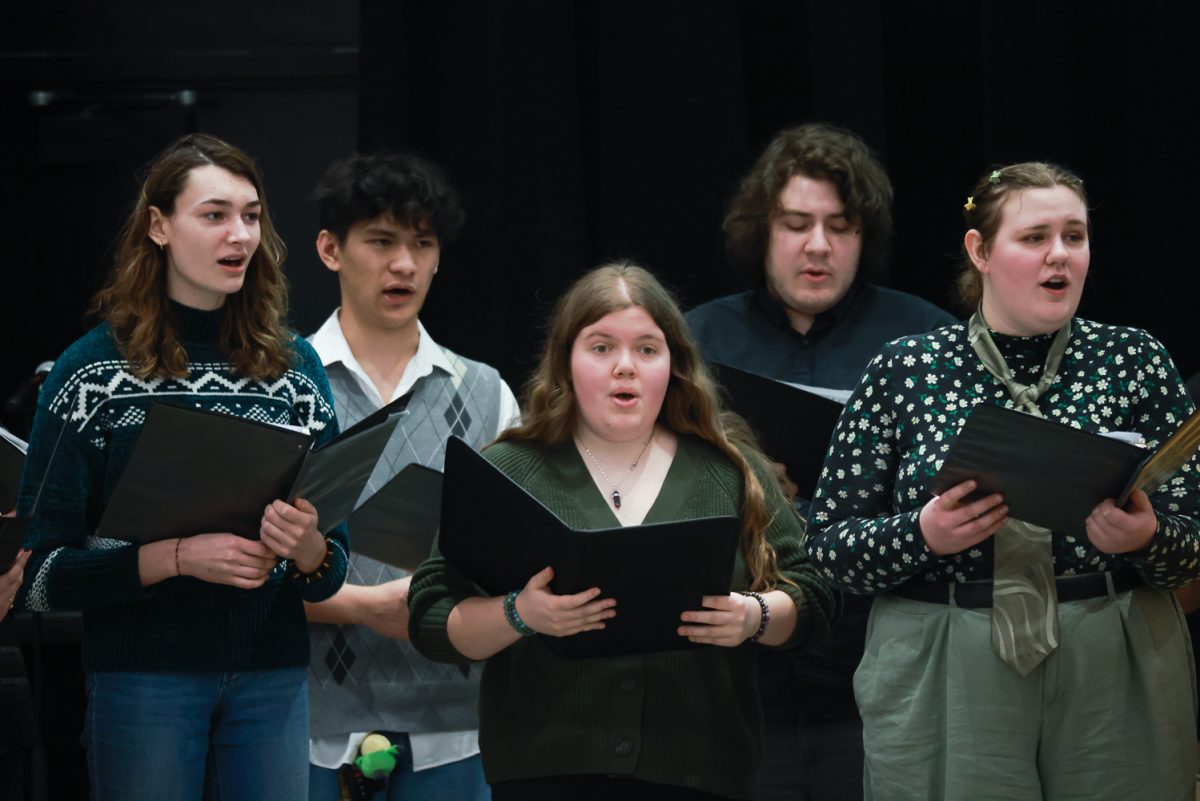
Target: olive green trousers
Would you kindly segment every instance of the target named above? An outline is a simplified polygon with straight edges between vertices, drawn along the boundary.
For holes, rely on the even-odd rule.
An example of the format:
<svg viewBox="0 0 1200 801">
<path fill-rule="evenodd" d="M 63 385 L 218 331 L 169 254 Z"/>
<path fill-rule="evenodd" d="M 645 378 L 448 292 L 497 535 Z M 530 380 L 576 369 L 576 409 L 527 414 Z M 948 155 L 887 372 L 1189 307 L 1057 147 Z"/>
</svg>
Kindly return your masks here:
<svg viewBox="0 0 1200 801">
<path fill-rule="evenodd" d="M 1194 663 L 1182 613 L 1172 593 L 1143 588 L 1098 598 L 1059 604 L 1060 646 L 1024 679 L 995 655 L 990 644 L 990 608 L 972 609 L 882 595 L 873 604 L 864 657 L 853 680 L 864 727 L 866 801 L 1191 801 L 1194 797 L 1197 759 Z"/>
</svg>

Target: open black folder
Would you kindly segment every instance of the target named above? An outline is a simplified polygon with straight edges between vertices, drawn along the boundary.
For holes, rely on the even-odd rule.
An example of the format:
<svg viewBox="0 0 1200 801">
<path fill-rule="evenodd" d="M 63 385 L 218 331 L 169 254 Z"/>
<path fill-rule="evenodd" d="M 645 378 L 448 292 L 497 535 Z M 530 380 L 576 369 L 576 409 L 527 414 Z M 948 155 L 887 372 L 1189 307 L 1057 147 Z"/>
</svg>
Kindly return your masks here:
<svg viewBox="0 0 1200 801">
<path fill-rule="evenodd" d="M 351 513 L 408 400 L 407 395 L 366 418 L 320 448 L 311 450 L 312 437 L 307 433 L 234 416 L 155 402 L 148 412 L 132 454 L 98 526 L 97 536 L 146 542 L 207 532 L 229 532 L 257 540 L 264 508 L 275 499 L 305 498 L 317 508 L 321 531 L 330 530 Z"/>
<path fill-rule="evenodd" d="M 616 616 L 606 621 L 606 629 L 562 638 L 546 637 L 547 644 L 559 657 L 580 658 L 681 649 L 697 646 L 677 634 L 681 612 L 701 609 L 702 596 L 727 594 L 730 589 L 741 520 L 734 517 L 702 518 L 671 523 L 596 530 L 574 530 L 460 439 L 451 438 L 447 444 L 439 548 L 445 557 L 483 590 L 494 596 L 523 588 L 530 577 L 550 565 L 556 574 L 550 588 L 557 594 L 571 594 L 599 586 L 603 597 L 617 599 Z"/>
<path fill-rule="evenodd" d="M 10 511 L 15 507 L 27 445 L 24 441 L 0 427 L 0 514 Z"/>
<path fill-rule="evenodd" d="M 6 517 L 0 517 L 0 573 L 4 573 L 10 568 L 18 553 L 27 534 L 28 520 Z"/>
<path fill-rule="evenodd" d="M 1086 536 L 1085 520 L 1097 504 L 1110 497 L 1122 506 L 1135 487 L 1151 493 L 1194 453 L 1200 441 L 1200 413 L 1195 414 L 1153 452 L 1122 440 L 1074 428 L 1018 411 L 987 405 L 975 405 L 949 451 L 929 490 L 936 496 L 967 479 L 975 479 L 979 486 L 968 498 L 974 500 L 995 492 L 1003 493 L 1010 517 L 1066 534 Z"/>
<path fill-rule="evenodd" d="M 773 460 L 785 465 L 788 477 L 798 486 L 799 495 L 804 498 L 812 498 L 829 446 L 830 438 L 843 408 L 841 403 L 805 389 L 730 366 L 715 363 L 711 365 L 728 397 L 728 408 L 745 418 L 758 438 L 760 447 Z"/>
<path fill-rule="evenodd" d="M 443 477 L 439 471 L 414 463 L 406 466 L 358 507 L 349 517 L 348 524 L 353 550 L 373 559 L 411 572 L 428 557 L 439 525 Z"/>
</svg>

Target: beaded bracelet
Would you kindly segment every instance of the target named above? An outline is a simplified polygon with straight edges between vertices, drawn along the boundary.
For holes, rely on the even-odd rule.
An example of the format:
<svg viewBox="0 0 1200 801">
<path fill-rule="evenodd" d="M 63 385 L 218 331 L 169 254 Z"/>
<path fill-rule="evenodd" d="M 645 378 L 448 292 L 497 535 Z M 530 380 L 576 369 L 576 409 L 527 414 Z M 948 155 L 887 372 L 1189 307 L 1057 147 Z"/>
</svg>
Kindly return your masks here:
<svg viewBox="0 0 1200 801">
<path fill-rule="evenodd" d="M 522 637 L 530 636 L 536 633 L 535 631 L 522 621 L 516 607 L 516 601 L 519 591 L 514 590 L 506 595 L 503 605 L 505 617 L 510 626 Z"/>
<path fill-rule="evenodd" d="M 761 610 L 761 621 L 757 631 L 748 639 L 752 642 L 757 642 L 765 632 L 770 619 L 769 608 L 767 603 L 762 595 L 756 592 L 750 591 L 740 591 L 741 595 L 753 598 L 758 604 Z"/>
</svg>

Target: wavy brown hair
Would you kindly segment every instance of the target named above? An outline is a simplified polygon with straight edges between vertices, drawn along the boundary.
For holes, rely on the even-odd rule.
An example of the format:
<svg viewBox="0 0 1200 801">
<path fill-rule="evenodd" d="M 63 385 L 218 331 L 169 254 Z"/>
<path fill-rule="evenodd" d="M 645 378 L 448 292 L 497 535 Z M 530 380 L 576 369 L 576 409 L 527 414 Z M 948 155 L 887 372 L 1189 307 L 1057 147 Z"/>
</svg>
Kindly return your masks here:
<svg viewBox="0 0 1200 801">
<path fill-rule="evenodd" d="M 980 233 L 985 253 L 989 252 L 1003 221 L 1003 206 L 1011 195 L 1028 189 L 1064 186 L 1075 192 L 1087 207 L 1088 202 L 1082 179 L 1067 169 L 1056 164 L 1041 162 L 1023 162 L 990 170 L 976 184 L 963 208 L 964 219 L 968 230 L 976 229 Z M 964 257 L 956 280 L 955 291 L 956 301 L 965 312 L 973 313 L 982 300 L 983 288 L 981 275 L 966 251 L 964 242 Z M 1090 213 L 1087 222 L 1089 239 L 1092 227 Z"/>
<path fill-rule="evenodd" d="M 253 160 L 239 149 L 209 134 L 188 134 L 172 144 L 152 162 L 138 198 L 122 231 L 114 264 L 104 287 L 93 298 L 91 312 L 108 322 L 120 350 L 138 378 L 187 376 L 189 358 L 179 339 L 167 292 L 167 254 L 149 238 L 152 205 L 168 218 L 174 214 L 176 198 L 184 191 L 192 169 L 215 165 L 252 183 L 260 200 L 260 243 L 250 260 L 242 289 L 226 298 L 220 333 L 220 349 L 238 374 L 255 379 L 277 377 L 286 371 L 292 359 L 291 335 L 286 326 L 287 285 L 281 268 L 287 251 L 271 222 L 261 175 Z"/>
<path fill-rule="evenodd" d="M 648 270 L 629 262 L 606 264 L 583 275 L 559 300 L 550 319 L 548 335 L 537 368 L 525 387 L 521 424 L 502 433 L 497 441 L 527 442 L 545 446 L 559 444 L 572 438 L 578 421 L 578 407 L 571 378 L 571 354 L 578 332 L 610 313 L 632 307 L 643 308 L 663 332 L 670 356 L 670 377 L 658 423 L 679 434 L 691 434 L 716 446 L 739 470 L 743 477 L 742 528 L 740 547 L 751 578 L 751 589 L 764 591 L 788 581 L 778 570 L 775 551 L 763 535 L 773 518 L 768 510 L 763 487 L 750 461 L 766 462 L 742 418 L 722 409 L 716 386 L 700 355 L 675 298 Z"/>
<path fill-rule="evenodd" d="M 865 142 L 853 132 L 823 123 L 813 123 L 781 131 L 769 144 L 741 183 L 723 222 L 727 249 L 733 261 L 757 285 L 763 285 L 771 215 L 780 209 L 780 195 L 795 174 L 832 183 L 836 188 L 847 219 L 862 228 L 861 276 L 877 277 L 885 266 L 892 229 L 891 207 L 894 190 L 885 170 Z"/>
</svg>

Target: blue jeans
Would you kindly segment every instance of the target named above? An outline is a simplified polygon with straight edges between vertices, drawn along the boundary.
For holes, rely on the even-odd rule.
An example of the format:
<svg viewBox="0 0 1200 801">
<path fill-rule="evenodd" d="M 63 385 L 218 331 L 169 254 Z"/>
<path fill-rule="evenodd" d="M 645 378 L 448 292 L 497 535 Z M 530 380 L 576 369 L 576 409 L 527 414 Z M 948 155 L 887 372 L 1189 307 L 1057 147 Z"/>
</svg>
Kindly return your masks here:
<svg viewBox="0 0 1200 801">
<path fill-rule="evenodd" d="M 413 770 L 408 735 L 383 732 L 393 744 L 401 746 L 397 755 L 397 766 L 386 781 L 386 791 L 375 801 L 490 801 L 490 791 L 483 774 L 481 758 L 478 754 L 466 759 L 418 771 Z M 308 801 L 338 801 L 340 794 L 336 771 L 310 765 Z"/>
<path fill-rule="evenodd" d="M 308 701 L 306 668 L 228 673 L 144 673 L 136 672 L 90 673 L 87 678 L 88 707 L 82 736 L 88 762 L 92 801 L 198 801 L 205 786 L 206 763 L 209 770 L 208 798 L 218 801 L 293 801 L 307 797 Z"/>
</svg>

